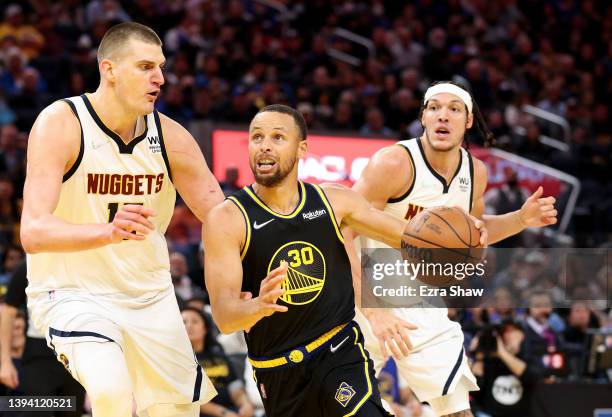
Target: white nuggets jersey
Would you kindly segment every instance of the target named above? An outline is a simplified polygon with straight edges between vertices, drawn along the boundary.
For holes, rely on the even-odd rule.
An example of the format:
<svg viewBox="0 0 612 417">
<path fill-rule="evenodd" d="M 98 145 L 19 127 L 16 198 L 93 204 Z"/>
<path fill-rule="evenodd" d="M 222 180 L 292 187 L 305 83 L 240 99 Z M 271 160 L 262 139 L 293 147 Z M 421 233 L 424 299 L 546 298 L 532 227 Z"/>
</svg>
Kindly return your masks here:
<svg viewBox="0 0 612 417">
<path fill-rule="evenodd" d="M 176 192 L 172 181 L 159 118 L 156 111 L 139 120 L 137 131 L 141 130 L 144 122 L 144 132 L 127 144 L 104 124 L 95 112 L 86 95 L 64 99 L 79 120 L 81 128 L 81 145 L 78 159 L 64 176 L 58 204 L 53 214 L 66 221 L 75 224 L 96 224 L 109 223 L 123 204 L 141 204 L 154 210 L 156 215 L 150 219 L 156 228 L 143 241 L 127 240 L 95 249 L 64 253 L 40 253 L 28 255 L 28 295 L 32 297 L 44 292 L 55 290 L 81 290 L 98 295 L 148 296 L 171 286 L 168 251 L 164 234 L 172 216 L 176 198 Z"/>
<path fill-rule="evenodd" d="M 398 141 L 397 145 L 402 146 L 408 153 L 413 169 L 413 181 L 406 193 L 399 197 L 388 200 L 384 211 L 392 214 L 396 217 L 409 220 L 426 208 L 438 206 L 458 206 L 470 213 L 473 199 L 473 180 L 474 172 L 472 155 L 464 149 L 460 147 L 460 159 L 455 172 L 449 184 L 447 184 L 445 179 L 432 168 L 425 156 L 423 146 L 420 138 Z M 361 237 L 361 248 L 378 248 L 389 247 L 373 239 Z"/>
</svg>

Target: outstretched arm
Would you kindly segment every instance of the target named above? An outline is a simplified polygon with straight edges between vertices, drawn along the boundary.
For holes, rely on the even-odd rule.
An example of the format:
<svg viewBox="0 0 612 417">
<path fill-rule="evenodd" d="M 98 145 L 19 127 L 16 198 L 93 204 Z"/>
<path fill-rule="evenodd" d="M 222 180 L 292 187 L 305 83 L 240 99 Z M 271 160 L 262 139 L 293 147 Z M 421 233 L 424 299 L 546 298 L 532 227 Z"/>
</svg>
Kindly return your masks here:
<svg viewBox="0 0 612 417">
<path fill-rule="evenodd" d="M 328 197 L 340 224 L 360 234 L 383 242 L 392 247 L 399 248 L 404 237 L 404 231 L 408 224 L 406 220 L 398 218 L 375 208 L 362 196 L 354 191 L 341 186 L 324 184 L 322 187 L 325 191 Z M 361 310 L 371 324 L 380 345 L 381 351 L 386 358 L 389 351 L 398 359 L 409 354 L 412 345 L 409 336 L 409 330 L 413 330 L 418 327 L 401 319 L 384 309 L 378 308 L 361 308 Z M 349 232 L 345 238 L 345 243 L 351 263 L 355 293 L 358 298 L 357 305 L 360 306 L 359 302 L 361 298 L 361 267 L 353 245 L 346 244 L 347 241 L 353 238 L 353 232 Z"/>
<path fill-rule="evenodd" d="M 413 172 L 412 163 L 406 148 L 397 145 L 393 145 L 377 151 L 369 161 L 361 175 L 352 188 L 369 202 L 374 209 L 383 210 L 389 199 L 403 195 L 409 188 L 413 180 Z M 379 308 L 365 308 L 361 306 L 362 294 L 366 297 L 375 297 L 368 289 L 362 293 L 361 264 L 354 245 L 354 240 L 357 235 L 353 230 L 347 227 L 342 230 L 345 237 L 345 245 L 351 264 L 353 283 L 357 306 L 370 323 L 379 343 L 382 354 L 387 357 L 390 351 L 394 357 L 399 359 L 407 355 L 412 347 L 410 340 L 406 331 L 417 327 L 395 316 L 391 310 Z"/>
<path fill-rule="evenodd" d="M 409 222 L 375 208 L 360 194 L 341 185 L 333 184 L 322 184 L 322 188 L 328 197 L 336 215 L 338 223 L 343 227 L 349 227 L 357 234 L 365 236 L 384 243 L 393 248 L 400 248 L 404 237 L 404 231 Z"/>
<path fill-rule="evenodd" d="M 287 265 L 285 263 L 268 274 L 261 283 L 258 297 L 252 298 L 252 294 L 241 293 L 243 274 L 240 254 L 245 241 L 245 222 L 238 208 L 228 200 L 212 209 L 205 219 L 203 227 L 203 236 L 205 263 L 205 275 L 206 287 L 209 294 L 213 317 L 220 330 L 224 333 L 230 333 L 240 330 L 248 330 L 261 319 L 274 313 L 287 311 L 287 307 L 276 304 L 276 300 L 285 292 L 279 287 L 286 276 Z"/>
<path fill-rule="evenodd" d="M 479 159 L 474 159 L 475 170 L 474 199 L 472 210 L 470 214 L 483 220 L 488 234 L 487 239 L 489 244 L 493 244 L 521 232 L 528 227 L 543 227 L 557 223 L 557 211 L 554 207 L 555 197 L 542 197 L 543 193 L 542 187 L 540 187 L 526 200 L 521 209 L 511 212 L 499 215 L 484 215 L 485 208 L 484 195 L 487 184 L 487 173 L 484 164 Z"/>
</svg>

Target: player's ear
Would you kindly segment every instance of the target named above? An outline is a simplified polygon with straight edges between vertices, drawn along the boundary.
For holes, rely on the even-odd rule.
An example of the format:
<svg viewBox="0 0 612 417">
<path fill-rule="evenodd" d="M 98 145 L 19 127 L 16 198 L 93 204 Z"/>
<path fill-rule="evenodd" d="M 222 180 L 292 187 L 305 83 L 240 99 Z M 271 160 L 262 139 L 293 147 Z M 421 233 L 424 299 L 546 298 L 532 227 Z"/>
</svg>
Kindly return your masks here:
<svg viewBox="0 0 612 417">
<path fill-rule="evenodd" d="M 425 121 L 424 123 L 425 117 L 425 111 L 424 107 L 423 107 L 420 112 L 419 117 L 420 118 L 420 122 L 423 128 L 425 128 Z"/>
<path fill-rule="evenodd" d="M 104 59 L 100 62 L 99 67 L 101 78 L 103 78 L 111 82 L 115 80 L 115 66 L 113 62 L 108 59 Z"/>
<path fill-rule="evenodd" d="M 473 113 L 469 113 L 467 117 L 466 125 L 466 129 L 470 129 L 471 128 L 473 124 L 473 120 L 474 118 Z"/>
<path fill-rule="evenodd" d="M 302 158 L 306 156 L 308 148 L 308 145 L 307 140 L 300 140 L 298 146 L 298 158 Z"/>
</svg>

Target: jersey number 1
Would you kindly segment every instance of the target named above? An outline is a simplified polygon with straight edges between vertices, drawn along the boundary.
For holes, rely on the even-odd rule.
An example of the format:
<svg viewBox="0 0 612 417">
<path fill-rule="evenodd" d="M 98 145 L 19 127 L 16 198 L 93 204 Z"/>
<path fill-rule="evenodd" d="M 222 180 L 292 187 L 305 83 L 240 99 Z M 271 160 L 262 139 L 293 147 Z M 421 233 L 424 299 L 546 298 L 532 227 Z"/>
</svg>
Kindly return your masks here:
<svg viewBox="0 0 612 417">
<path fill-rule="evenodd" d="M 116 214 L 118 210 L 119 206 L 120 203 L 116 202 L 113 202 L 108 204 L 109 220 L 107 222 L 112 223 Z M 139 205 L 143 205 L 143 203 L 123 203 L 126 204 Z"/>
</svg>

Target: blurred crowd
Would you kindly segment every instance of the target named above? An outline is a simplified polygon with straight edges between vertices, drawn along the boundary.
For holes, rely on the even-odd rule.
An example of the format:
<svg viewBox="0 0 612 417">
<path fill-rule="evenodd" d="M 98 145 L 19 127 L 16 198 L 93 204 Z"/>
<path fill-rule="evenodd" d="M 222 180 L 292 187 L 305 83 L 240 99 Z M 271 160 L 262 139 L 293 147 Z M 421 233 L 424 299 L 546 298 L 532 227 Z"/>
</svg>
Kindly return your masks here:
<svg viewBox="0 0 612 417">
<path fill-rule="evenodd" d="M 24 0 L 0 5 L 0 279 L 0 296 L 5 292 L 12 273 L 24 255 L 19 243 L 19 225 L 28 133 L 40 109 L 57 99 L 93 91 L 98 85 L 96 49 L 105 31 L 115 23 L 132 20 L 152 26 L 162 38 L 168 62 L 165 72 L 166 85 L 156 107 L 185 126 L 201 120 L 246 124 L 258 109 L 270 103 L 287 103 L 302 111 L 311 129 L 404 139 L 420 135 L 419 108 L 424 91 L 432 80 L 459 80 L 470 88 L 497 140 L 493 145 L 579 177 L 582 189 L 570 228 L 575 246 L 611 246 L 612 214 L 612 131 L 609 120 L 612 95 L 612 4 L 602 0 L 414 0 L 281 0 L 273 2 L 250 0 L 89 0 Z M 575 303 L 568 309 L 551 309 L 537 315 L 529 305 L 506 309 L 498 307 L 450 311 L 466 328 L 466 347 L 481 364 L 480 375 L 485 385 L 488 354 L 484 354 L 478 335 L 496 325 L 494 341 L 508 344 L 508 348 L 489 347 L 491 352 L 501 348 L 524 359 L 532 377 L 545 379 L 556 373 L 542 371 L 542 357 L 532 352 L 535 344 L 550 355 L 566 341 L 580 345 L 587 328 L 610 328 L 607 306 Z M 205 310 L 207 300 L 203 280 L 202 252 L 198 221 L 179 203 L 168 232 L 172 278 L 181 307 L 193 309 L 184 313 L 186 323 L 203 339 L 207 323 L 197 312 Z M 223 374 L 224 405 L 235 411 L 257 407 L 257 396 L 244 385 L 244 343 L 227 336 L 205 344 L 216 347 L 200 358 Z M 548 276 L 532 271 L 539 255 L 521 254 L 498 268 L 515 287 L 523 276 L 546 281 Z M 389 398 L 414 416 L 428 415 L 403 385 L 393 382 L 386 386 L 395 388 Z M 556 127 L 524 113 L 527 104 L 565 119 L 569 124 L 569 138 Z M 236 189 L 237 172 L 229 170 L 221 185 L 227 193 Z M 500 288 L 496 297 L 524 297 L 517 288 L 505 295 Z M 547 138 L 559 139 L 569 147 L 551 147 Z M 543 289 L 552 304 L 556 295 L 552 287 Z M 518 191 L 506 203 L 525 197 Z M 481 139 L 471 134 L 470 143 L 482 144 Z M 220 356 L 231 358 L 231 369 Z M 485 396 L 479 400 L 486 406 L 491 399 Z M 204 342 L 193 346 L 203 350 Z"/>
</svg>

